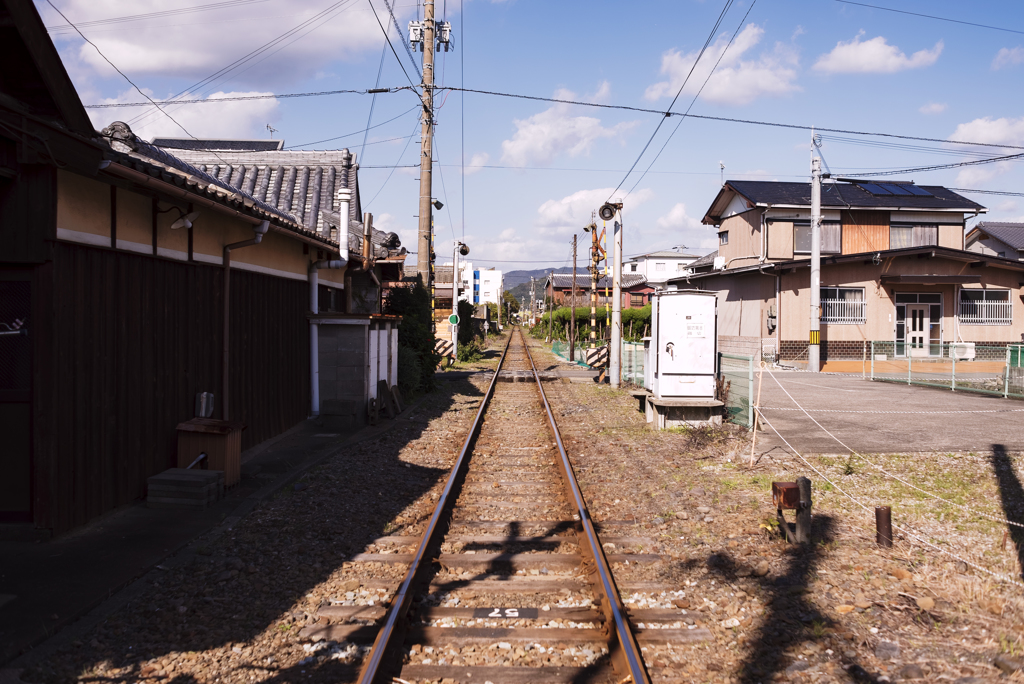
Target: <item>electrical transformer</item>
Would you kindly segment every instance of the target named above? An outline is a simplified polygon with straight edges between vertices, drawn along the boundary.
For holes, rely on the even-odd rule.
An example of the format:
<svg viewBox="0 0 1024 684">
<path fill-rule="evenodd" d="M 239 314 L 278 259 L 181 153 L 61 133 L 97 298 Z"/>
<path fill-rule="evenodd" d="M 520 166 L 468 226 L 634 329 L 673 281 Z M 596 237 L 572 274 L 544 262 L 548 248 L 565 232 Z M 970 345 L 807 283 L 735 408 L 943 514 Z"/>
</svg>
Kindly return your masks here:
<svg viewBox="0 0 1024 684">
<path fill-rule="evenodd" d="M 652 336 L 645 339 L 644 387 L 657 399 L 677 397 L 681 398 L 714 399 L 717 356 L 717 296 L 715 292 L 688 290 L 658 291 L 652 295 Z"/>
</svg>

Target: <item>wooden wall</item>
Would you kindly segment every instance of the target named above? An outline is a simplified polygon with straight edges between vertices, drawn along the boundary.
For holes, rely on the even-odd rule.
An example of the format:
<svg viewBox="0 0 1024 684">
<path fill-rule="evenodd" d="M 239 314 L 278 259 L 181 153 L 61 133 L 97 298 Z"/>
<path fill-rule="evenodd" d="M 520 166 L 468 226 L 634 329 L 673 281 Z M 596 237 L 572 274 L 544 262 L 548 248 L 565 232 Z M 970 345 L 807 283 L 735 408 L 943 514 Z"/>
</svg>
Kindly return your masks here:
<svg viewBox="0 0 1024 684">
<path fill-rule="evenodd" d="M 842 254 L 849 254 L 888 250 L 889 246 L 890 213 L 885 211 L 849 211 L 843 210 L 841 214 L 842 234 Z"/>
<path fill-rule="evenodd" d="M 220 403 L 222 269 L 215 266 L 180 262 L 113 250 L 57 242 L 53 248 L 53 261 L 37 269 L 36 294 L 47 303 L 35 343 L 34 384 L 34 506 L 36 525 L 59 532 L 74 528 L 105 512 L 143 496 L 147 477 L 175 465 L 176 424 L 192 417 L 196 392 L 213 391 Z M 306 283 L 233 269 L 231 281 L 231 419 L 244 421 L 243 449 L 282 432 L 307 417 L 309 398 L 307 292 Z"/>
</svg>

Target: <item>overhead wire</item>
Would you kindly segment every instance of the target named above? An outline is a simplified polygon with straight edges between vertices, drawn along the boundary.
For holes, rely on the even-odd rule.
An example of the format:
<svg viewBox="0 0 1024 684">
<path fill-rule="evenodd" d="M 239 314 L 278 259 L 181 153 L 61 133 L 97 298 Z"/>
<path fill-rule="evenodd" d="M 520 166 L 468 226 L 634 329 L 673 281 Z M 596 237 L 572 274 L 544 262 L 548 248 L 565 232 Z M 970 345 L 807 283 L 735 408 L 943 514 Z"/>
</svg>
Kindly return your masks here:
<svg viewBox="0 0 1024 684">
<path fill-rule="evenodd" d="M 175 100 L 224 78 L 245 64 L 306 28 L 315 22 L 325 17 L 330 18 L 331 13 L 354 1 L 355 0 L 338 0 L 325 9 L 300 23 L 269 41 L 181 91 L 164 102 L 171 104 Z M 132 119 L 129 124 L 133 124 L 143 120 L 148 115 L 142 114 Z"/>
<path fill-rule="evenodd" d="M 399 165 L 407 150 L 411 141 L 416 134 L 416 130 L 419 126 L 419 120 L 415 125 L 413 133 L 409 137 L 395 165 L 391 169 L 381 186 L 370 200 L 364 206 L 369 207 L 372 203 L 380 194 L 387 185 L 394 173 L 394 169 L 399 168 Z"/>
<path fill-rule="evenodd" d="M 47 0 L 47 4 L 57 12 L 69 25 L 73 27 L 81 38 L 95 49 L 102 59 L 116 71 L 144 97 L 146 98 L 186 134 L 194 140 L 198 140 L 195 136 L 190 133 L 183 125 L 167 112 L 148 95 L 118 67 L 91 41 L 72 23 L 62 11 L 55 6 L 51 0 Z M 225 161 L 218 156 L 218 160 Z"/>
<path fill-rule="evenodd" d="M 402 61 L 390 40 L 388 33 L 381 22 L 375 7 L 373 5 L 372 0 L 368 0 L 368 4 L 369 4 L 376 20 L 381 29 L 387 43 L 399 64 L 399 65 L 414 91 L 416 90 L 416 85 L 411 78 L 406 70 Z M 417 72 L 420 77 L 422 82 L 422 76 Z"/>
<path fill-rule="evenodd" d="M 387 45 L 383 46 L 376 80 L 370 106 L 366 127 L 364 134 L 362 146 L 360 150 L 359 159 L 361 164 L 369 131 L 372 123 L 372 117 L 383 68 L 387 50 Z"/>
<path fill-rule="evenodd" d="M 1012 161 L 1024 158 L 1024 153 L 1016 154 L 947 164 L 883 171 L 879 171 L 860 173 L 857 175 L 865 177 L 874 177 L 900 175 L 911 173 L 932 171 L 987 164 L 1001 162 Z"/>
<path fill-rule="evenodd" d="M 710 32 L 683 82 L 665 112 L 665 117 L 660 120 L 646 143 L 626 174 L 609 196 L 611 200 L 631 174 L 653 141 L 664 122 L 665 118 L 669 118 L 672 108 L 682 93 L 689 80 L 712 40 L 734 0 L 726 0 L 722 10 L 714 26 Z"/>
<path fill-rule="evenodd" d="M 385 5 L 388 10 L 390 17 L 392 23 L 396 29 L 397 35 L 402 41 L 403 45 L 412 65 L 414 71 L 422 81 L 422 75 L 410 48 L 409 42 L 403 39 L 404 34 L 401 27 L 398 23 L 393 9 L 393 5 L 387 0 L 383 0 Z"/>
<path fill-rule="evenodd" d="M 209 4 L 131 15 L 126 15 L 102 19 L 79 22 L 74 26 L 70 24 L 45 26 L 46 31 L 53 33 L 113 24 L 163 18 L 185 14 L 209 11 L 266 2 L 268 0 L 226 0 Z"/>
<path fill-rule="evenodd" d="M 913 12 L 852 1 L 853 0 L 834 0 L 841 3 L 871 8 L 891 12 L 926 18 L 942 21 L 1001 31 L 1009 32 L 1019 34 L 1024 34 L 1024 31 L 989 25 L 980 24 L 966 21 Z"/>
<path fill-rule="evenodd" d="M 344 90 L 323 91 L 303 93 L 292 93 L 225 97 L 219 98 L 209 98 L 166 100 L 165 103 L 177 105 L 188 104 L 206 104 L 239 101 L 312 97 L 345 94 L 369 94 L 369 90 L 357 90 L 348 89 Z M 149 102 L 140 102 L 122 103 L 103 103 L 82 105 L 87 109 L 124 108 L 131 107 L 146 106 Z"/>
<path fill-rule="evenodd" d="M 644 172 L 628 192 L 627 196 L 631 194 L 635 190 L 646 175 L 657 161 L 696 103 L 699 97 L 727 52 L 734 42 L 743 25 L 757 1 L 753 0 L 747 10 L 730 39 L 698 91 L 694 96 L 690 104 L 678 122 Z"/>
<path fill-rule="evenodd" d="M 286 147 L 285 149 L 292 149 L 334 141 L 353 136 L 368 130 L 383 126 L 407 115 L 413 111 L 420 109 L 419 104 L 392 118 L 378 124 L 371 126 L 366 129 L 326 139 Z"/>
</svg>

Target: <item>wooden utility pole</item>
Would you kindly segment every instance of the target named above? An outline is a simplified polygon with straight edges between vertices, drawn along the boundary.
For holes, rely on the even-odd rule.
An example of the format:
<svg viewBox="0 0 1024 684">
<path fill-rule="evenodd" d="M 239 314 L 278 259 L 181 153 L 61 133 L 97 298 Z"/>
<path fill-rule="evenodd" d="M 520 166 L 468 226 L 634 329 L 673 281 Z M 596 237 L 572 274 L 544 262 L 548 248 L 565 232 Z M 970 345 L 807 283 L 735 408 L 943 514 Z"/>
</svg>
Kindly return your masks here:
<svg viewBox="0 0 1024 684">
<path fill-rule="evenodd" d="M 569 361 L 575 361 L 575 329 L 576 325 L 575 314 L 576 273 L 577 257 L 577 237 L 574 233 L 572 243 L 573 261 L 571 299 L 570 307 L 571 309 L 571 314 L 569 330 Z"/>
<path fill-rule="evenodd" d="M 424 19 L 422 23 L 422 37 L 421 48 L 423 52 L 422 103 L 420 192 L 418 221 L 417 272 L 425 286 L 429 289 L 431 284 L 430 256 L 431 252 L 432 203 L 432 139 L 434 122 L 433 113 L 434 58 L 435 42 L 434 0 L 424 0 Z"/>
</svg>

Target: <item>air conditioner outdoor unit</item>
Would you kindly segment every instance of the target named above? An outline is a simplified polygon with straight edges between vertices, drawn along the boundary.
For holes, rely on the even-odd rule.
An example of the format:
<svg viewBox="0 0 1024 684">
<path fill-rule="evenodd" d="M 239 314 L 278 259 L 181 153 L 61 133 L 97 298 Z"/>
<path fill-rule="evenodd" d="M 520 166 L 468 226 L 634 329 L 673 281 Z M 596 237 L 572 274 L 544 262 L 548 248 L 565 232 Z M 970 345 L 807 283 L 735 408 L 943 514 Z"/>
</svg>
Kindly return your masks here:
<svg viewBox="0 0 1024 684">
<path fill-rule="evenodd" d="M 961 360 L 973 360 L 975 357 L 975 343 L 971 342 L 950 343 L 949 351 L 950 357 Z"/>
</svg>

